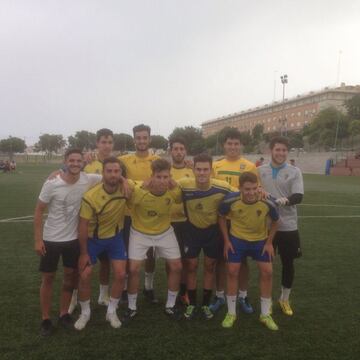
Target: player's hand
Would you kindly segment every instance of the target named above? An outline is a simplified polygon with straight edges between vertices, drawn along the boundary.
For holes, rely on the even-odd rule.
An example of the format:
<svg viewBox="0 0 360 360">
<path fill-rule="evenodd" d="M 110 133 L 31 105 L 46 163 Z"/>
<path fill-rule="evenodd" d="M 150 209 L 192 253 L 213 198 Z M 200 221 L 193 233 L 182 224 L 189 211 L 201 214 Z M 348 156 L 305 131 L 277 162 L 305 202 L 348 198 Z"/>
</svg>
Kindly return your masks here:
<svg viewBox="0 0 360 360">
<path fill-rule="evenodd" d="M 192 160 L 188 159 L 186 159 L 185 158 L 184 163 L 187 168 L 193 168 L 194 164 Z"/>
<path fill-rule="evenodd" d="M 86 267 L 91 265 L 90 258 L 88 254 L 81 254 L 78 261 L 79 273 L 83 272 L 86 268 Z"/>
<path fill-rule="evenodd" d="M 266 192 L 263 188 L 264 187 L 259 186 L 258 189 L 258 197 L 262 200 L 266 200 L 270 197 L 270 193 Z"/>
<path fill-rule="evenodd" d="M 132 191 L 126 178 L 122 177 L 121 178 L 122 190 L 123 190 L 125 198 L 128 199 L 131 197 Z"/>
<path fill-rule="evenodd" d="M 170 178 L 169 181 L 168 185 L 168 189 L 171 190 L 177 187 L 177 182 L 172 178 Z"/>
<path fill-rule="evenodd" d="M 275 253 L 274 248 L 272 243 L 266 242 L 263 248 L 262 254 L 263 256 L 266 252 L 268 254 L 271 261 L 272 261 L 275 255 Z"/>
<path fill-rule="evenodd" d="M 235 253 L 234 249 L 231 242 L 229 241 L 225 241 L 224 244 L 224 257 L 227 261 L 228 257 L 228 252 L 231 251 L 231 253 Z"/>
<path fill-rule="evenodd" d="M 37 255 L 41 256 L 45 256 L 46 252 L 46 250 L 45 245 L 43 240 L 39 240 L 41 241 L 36 241 L 35 244 L 35 250 L 37 254 Z"/>
<path fill-rule="evenodd" d="M 83 157 L 85 164 L 88 164 L 96 160 L 96 153 L 94 152 L 92 152 L 88 151 L 90 152 L 85 152 L 83 155 Z"/>
<path fill-rule="evenodd" d="M 284 197 L 282 197 L 277 199 L 276 198 L 275 202 L 278 206 L 282 207 L 288 205 L 289 201 L 288 198 Z"/>
<path fill-rule="evenodd" d="M 148 179 L 144 181 L 143 182 L 141 186 L 142 188 L 146 190 L 150 190 L 152 188 L 152 184 L 153 182 L 151 178 Z"/>
</svg>

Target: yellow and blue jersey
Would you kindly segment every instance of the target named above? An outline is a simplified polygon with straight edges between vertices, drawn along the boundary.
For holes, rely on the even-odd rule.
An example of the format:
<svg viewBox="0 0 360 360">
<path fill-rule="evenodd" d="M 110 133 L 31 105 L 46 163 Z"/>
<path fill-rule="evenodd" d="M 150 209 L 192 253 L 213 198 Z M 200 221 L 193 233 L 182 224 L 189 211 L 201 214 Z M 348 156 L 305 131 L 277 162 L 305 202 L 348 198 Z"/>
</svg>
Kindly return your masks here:
<svg viewBox="0 0 360 360">
<path fill-rule="evenodd" d="M 236 192 L 227 195 L 223 200 L 219 207 L 219 214 L 222 216 L 226 216 L 230 221 L 230 234 L 236 238 L 248 241 L 255 241 L 266 240 L 268 236 L 268 221 L 269 217 L 273 221 L 279 221 L 279 214 L 277 208 L 272 202 L 259 200 L 254 203 L 245 203 L 242 199 L 240 192 Z"/>
<path fill-rule="evenodd" d="M 156 155 L 149 155 L 145 157 L 140 157 L 135 154 L 129 154 L 117 157 L 125 165 L 127 178 L 136 181 L 144 181 L 151 177 L 152 173 L 151 167 L 151 163 L 155 160 L 159 159 L 160 157 Z"/>
</svg>

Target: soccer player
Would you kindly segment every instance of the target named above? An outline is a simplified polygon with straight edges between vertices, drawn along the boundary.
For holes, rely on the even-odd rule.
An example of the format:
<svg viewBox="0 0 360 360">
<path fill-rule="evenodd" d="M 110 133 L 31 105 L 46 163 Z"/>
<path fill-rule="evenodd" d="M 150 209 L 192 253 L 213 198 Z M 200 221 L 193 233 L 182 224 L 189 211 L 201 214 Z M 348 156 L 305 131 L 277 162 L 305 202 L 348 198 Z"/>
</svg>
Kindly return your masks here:
<svg viewBox="0 0 360 360">
<path fill-rule="evenodd" d="M 96 145 L 97 151 L 96 158 L 84 167 L 84 172 L 91 174 L 102 174 L 103 170 L 103 164 L 104 160 L 110 157 L 113 149 L 113 132 L 109 129 L 104 128 L 97 131 L 96 136 Z M 100 261 L 99 280 L 99 292 L 98 303 L 101 305 L 108 306 L 109 302 L 109 288 L 110 266 L 110 262 L 105 251 L 97 256 Z M 76 287 L 73 293 L 69 309 L 70 315 L 74 310 L 77 304 L 77 295 L 78 291 Z"/>
<path fill-rule="evenodd" d="M 105 252 L 111 261 L 113 272 L 113 281 L 111 289 L 111 294 L 107 310 L 106 319 L 113 328 L 119 328 L 121 324 L 116 312 L 123 288 L 126 269 L 127 254 L 124 243 L 123 236 L 124 216 L 126 204 L 126 199 L 123 187 L 121 181 L 121 163 L 116 157 L 108 157 L 103 162 L 103 182 L 94 187 L 84 194 L 80 212 L 79 233 L 80 252 L 79 265 L 80 278 L 79 287 L 79 301 L 81 308 L 81 313 L 79 319 L 75 322 L 74 327 L 78 330 L 84 329 L 90 318 L 91 311 L 90 306 L 91 280 L 92 271 L 98 255 Z"/>
<path fill-rule="evenodd" d="M 213 315 L 209 308 L 209 303 L 211 298 L 214 278 L 214 272 L 216 261 L 223 256 L 222 247 L 222 242 L 217 222 L 218 212 L 218 207 L 223 198 L 227 194 L 233 189 L 227 182 L 211 178 L 212 160 L 211 156 L 205 154 L 201 154 L 194 157 L 194 178 L 185 178 L 178 181 L 181 189 L 185 208 L 185 213 L 188 219 L 186 226 L 187 237 L 184 240 L 184 255 L 186 267 L 187 279 L 187 291 L 190 303 L 186 308 L 184 316 L 188 319 L 192 319 L 196 313 L 197 271 L 200 253 L 203 249 L 204 255 L 203 299 L 201 311 L 204 319 L 211 319 Z"/>
<path fill-rule="evenodd" d="M 227 300 L 228 312 L 222 324 L 223 327 L 228 328 L 232 327 L 236 319 L 236 303 L 239 272 L 243 262 L 247 256 L 251 256 L 257 263 L 260 274 L 260 280 L 261 310 L 260 321 L 271 330 L 279 330 L 271 315 L 272 269 L 272 259 L 274 255 L 274 250 L 272 242 L 277 229 L 279 215 L 275 205 L 269 202 L 259 201 L 258 183 L 258 179 L 256 175 L 249 172 L 244 172 L 240 177 L 240 192 L 230 194 L 226 196 L 220 206 L 219 211 L 220 215 L 219 222 L 220 227 L 224 240 L 224 256 L 227 260 Z M 228 231 L 227 216 L 230 220 L 230 231 Z M 268 221 L 269 217 L 271 221 L 270 231 L 268 231 Z"/>
<path fill-rule="evenodd" d="M 134 127 L 133 130 L 134 141 L 136 153 L 124 155 L 119 157 L 126 169 L 126 174 L 127 178 L 136 181 L 144 181 L 150 178 L 152 175 L 151 165 L 154 160 L 159 159 L 159 157 L 150 153 L 149 150 L 151 139 L 151 130 L 149 126 L 141 124 Z M 154 281 L 155 261 L 153 253 L 153 249 L 150 249 L 145 260 L 145 270 L 144 295 L 147 300 L 152 303 L 156 303 L 158 302 L 155 296 L 153 287 Z M 125 243 L 128 245 L 129 241 L 131 222 L 131 214 L 127 210 L 125 220 L 124 233 Z"/>
<path fill-rule="evenodd" d="M 175 305 L 178 292 L 182 268 L 180 251 L 173 228 L 170 223 L 170 210 L 174 201 L 181 201 L 181 199 L 176 193 L 172 194 L 168 189 L 170 178 L 170 163 L 163 159 L 159 159 L 152 162 L 151 166 L 152 170 L 152 174 L 147 189 L 137 185 L 135 187 L 130 201 L 131 207 L 132 221 L 130 233 L 129 250 L 129 270 L 128 293 L 128 309 L 124 316 L 124 321 L 129 322 L 137 313 L 137 294 L 139 285 L 140 271 L 142 263 L 145 260 L 148 250 L 154 247 L 157 254 L 166 260 L 168 279 L 168 292 L 167 301 L 165 307 L 165 313 L 172 318 L 178 319 L 180 315 Z"/>
<path fill-rule="evenodd" d="M 233 128 L 225 132 L 224 143 L 223 145 L 225 157 L 214 162 L 213 167 L 213 177 L 227 182 L 231 185 L 237 188 L 241 174 L 245 172 L 251 172 L 257 175 L 257 170 L 255 164 L 242 157 L 241 152 L 241 134 L 237 129 Z M 211 311 L 214 313 L 218 311 L 225 303 L 225 297 L 224 292 L 226 275 L 225 262 L 224 258 L 220 258 L 216 265 L 216 295 L 214 301 L 210 306 Z M 241 308 L 244 313 L 253 313 L 253 308 L 249 302 L 247 294 L 249 274 L 249 268 L 245 259 L 241 267 L 239 277 L 239 292 L 238 301 Z"/>
<path fill-rule="evenodd" d="M 41 333 L 44 337 L 52 333 L 53 327 L 50 317 L 51 301 L 53 284 L 60 256 L 61 256 L 64 268 L 64 274 L 61 294 L 59 323 L 66 328 L 72 326 L 72 321 L 68 311 L 73 289 L 76 287 L 79 250 L 78 235 L 77 231 L 78 225 L 78 215 L 80 208 L 82 195 L 92 186 L 101 181 L 101 175 L 89 174 L 81 172 L 83 165 L 83 157 L 80 149 L 69 149 L 65 154 L 65 164 L 68 169 L 51 180 L 47 180 L 43 186 L 36 206 L 34 218 L 35 252 L 41 257 L 40 266 L 42 277 L 40 292 L 40 299 L 42 315 Z M 43 228 L 42 221 L 46 207 L 48 211 L 48 216 Z"/>
<path fill-rule="evenodd" d="M 300 169 L 287 163 L 287 159 L 289 150 L 289 144 L 287 138 L 281 137 L 275 137 L 270 142 L 271 158 L 271 162 L 258 168 L 261 181 L 263 188 L 274 197 L 277 198 L 277 202 L 280 207 L 280 221 L 279 228 L 274 239 L 274 246 L 277 250 L 280 256 L 282 264 L 281 294 L 279 300 L 280 307 L 283 313 L 289 316 L 293 316 L 293 311 L 290 305 L 289 298 L 294 279 L 294 260 L 301 256 L 300 238 L 298 230 L 296 205 L 302 202 L 304 190 L 302 174 Z"/>
<path fill-rule="evenodd" d="M 172 160 L 171 173 L 172 179 L 177 180 L 184 178 L 189 178 L 194 176 L 192 167 L 187 166 L 185 160 L 187 153 L 184 139 L 180 138 L 172 138 L 170 141 L 170 153 Z M 174 229 L 180 250 L 182 259 L 184 258 L 184 242 L 188 233 L 187 230 L 186 217 L 184 211 L 184 207 L 183 203 L 179 204 L 174 203 L 171 209 L 171 224 Z M 189 303 L 188 297 L 186 291 L 186 270 L 184 260 L 180 286 L 179 299 L 182 303 L 188 305 Z"/>
</svg>

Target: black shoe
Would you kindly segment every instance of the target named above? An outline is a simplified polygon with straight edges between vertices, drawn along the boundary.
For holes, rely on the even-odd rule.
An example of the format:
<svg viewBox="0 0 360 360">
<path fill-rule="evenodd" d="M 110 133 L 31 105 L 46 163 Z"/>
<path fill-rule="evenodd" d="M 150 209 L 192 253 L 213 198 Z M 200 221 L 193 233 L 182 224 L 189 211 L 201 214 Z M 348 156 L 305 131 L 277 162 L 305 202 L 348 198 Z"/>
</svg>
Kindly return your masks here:
<svg viewBox="0 0 360 360">
<path fill-rule="evenodd" d="M 155 298 L 154 290 L 148 290 L 144 289 L 143 292 L 143 294 L 145 298 L 149 303 L 156 304 L 159 302 L 158 299 Z"/>
<path fill-rule="evenodd" d="M 174 307 L 170 308 L 172 307 L 165 308 L 165 314 L 174 320 L 181 320 L 182 316 L 182 312 L 175 306 Z"/>
<path fill-rule="evenodd" d="M 137 310 L 132 310 L 128 308 L 125 312 L 121 319 L 122 324 L 126 326 L 127 325 L 132 321 L 137 314 Z"/>
<path fill-rule="evenodd" d="M 123 304 L 124 304 L 128 303 L 128 295 L 127 290 L 124 290 L 122 293 L 120 303 Z"/>
<path fill-rule="evenodd" d="M 42 321 L 41 326 L 40 332 L 41 336 L 45 337 L 50 336 L 53 332 L 53 328 L 54 330 L 52 323 L 50 319 L 46 319 Z"/>
<path fill-rule="evenodd" d="M 58 321 L 58 325 L 59 325 L 68 330 L 71 329 L 73 329 L 73 321 L 70 315 L 68 314 L 66 314 L 59 317 Z"/>
</svg>

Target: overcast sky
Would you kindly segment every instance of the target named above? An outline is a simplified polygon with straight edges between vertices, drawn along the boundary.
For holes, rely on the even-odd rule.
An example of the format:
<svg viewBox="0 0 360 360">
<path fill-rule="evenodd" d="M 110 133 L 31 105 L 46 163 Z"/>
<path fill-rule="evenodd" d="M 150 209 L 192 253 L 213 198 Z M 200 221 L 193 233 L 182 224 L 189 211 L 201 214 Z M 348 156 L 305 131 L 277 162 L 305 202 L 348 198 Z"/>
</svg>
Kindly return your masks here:
<svg viewBox="0 0 360 360">
<path fill-rule="evenodd" d="M 287 97 L 337 84 L 339 51 L 341 51 L 340 81 L 349 84 L 360 84 L 360 0 L 252 1 L 232 0 L 57 0 L 0 0 L 0 139 L 10 135 L 24 138 L 28 144 L 34 143 L 41 133 L 62 133 L 65 137 L 83 129 L 94 131 L 103 127 L 111 128 L 115 132 L 131 133 L 132 127 L 139 123 L 150 124 L 154 134 L 169 135 L 175 126 L 199 125 L 204 121 L 251 107 L 272 102 L 274 95 L 274 82 L 276 78 L 276 100 L 281 98 L 280 74 L 288 74 Z"/>
</svg>

